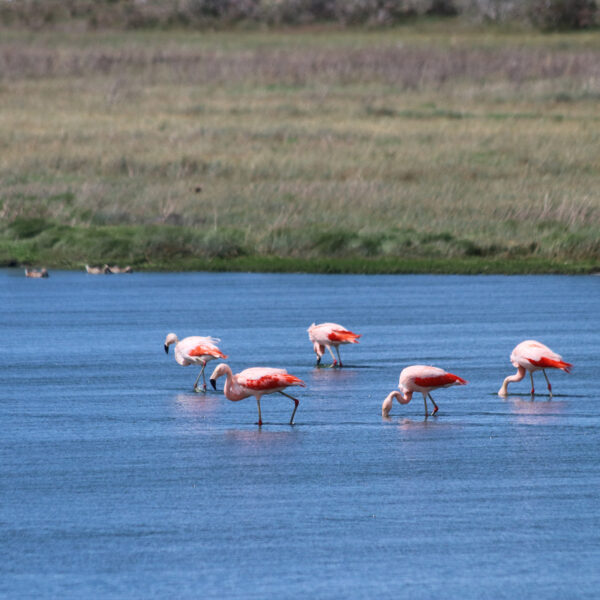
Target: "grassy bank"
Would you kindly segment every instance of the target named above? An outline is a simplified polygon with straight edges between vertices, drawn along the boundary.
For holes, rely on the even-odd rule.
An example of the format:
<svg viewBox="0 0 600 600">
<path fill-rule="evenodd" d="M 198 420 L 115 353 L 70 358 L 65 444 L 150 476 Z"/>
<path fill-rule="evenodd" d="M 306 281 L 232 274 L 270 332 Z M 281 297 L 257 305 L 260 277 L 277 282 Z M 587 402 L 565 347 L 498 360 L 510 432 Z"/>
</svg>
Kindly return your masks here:
<svg viewBox="0 0 600 600">
<path fill-rule="evenodd" d="M 500 253 L 496 249 L 482 248 L 465 239 L 453 239 L 450 234 L 423 235 L 413 231 L 390 231 L 375 238 L 353 232 L 317 230 L 304 239 L 304 247 L 299 247 L 283 256 L 266 250 L 259 254 L 255 248 L 243 245 L 243 231 L 230 230 L 214 232 L 204 235 L 196 229 L 176 226 L 112 226 L 81 228 L 52 224 L 38 218 L 13 222 L 9 229 L 11 239 L 0 240 L 0 265 L 9 266 L 40 264 L 66 269 L 79 269 L 85 264 L 128 264 L 138 270 L 184 270 L 341 273 L 454 273 L 458 274 L 499 273 L 513 274 L 542 273 L 584 274 L 600 272 L 600 264 L 593 258 L 570 259 L 535 256 L 530 247 L 517 247 Z"/>
<path fill-rule="evenodd" d="M 171 32 L 26 33 L 6 30 L 0 38 L 0 144 L 0 264 L 32 264 L 76 268 L 85 263 L 120 262 L 143 268 L 356 272 L 589 272 L 598 269 L 600 258 L 600 39 L 594 34 L 547 35 L 468 28 L 429 23 L 382 31 L 327 31 L 199 33 Z"/>
</svg>

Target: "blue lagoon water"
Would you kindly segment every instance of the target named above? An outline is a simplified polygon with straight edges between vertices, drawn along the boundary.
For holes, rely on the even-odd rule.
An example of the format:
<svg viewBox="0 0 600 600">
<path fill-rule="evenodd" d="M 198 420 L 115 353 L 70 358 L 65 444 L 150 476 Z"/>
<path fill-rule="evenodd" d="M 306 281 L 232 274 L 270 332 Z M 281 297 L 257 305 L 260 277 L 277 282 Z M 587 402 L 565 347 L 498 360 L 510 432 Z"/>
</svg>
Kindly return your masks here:
<svg viewBox="0 0 600 600">
<path fill-rule="evenodd" d="M 74 598 L 597 598 L 600 588 L 599 277 L 338 276 L 239 274 L 143 274 L 100 276 L 53 271 L 48 280 L 26 280 L 19 269 L 0 271 L 0 376 L 1 598 Z M 264 427 L 256 427 L 256 401 L 228 402 L 220 392 L 192 393 L 197 367 L 182 368 L 163 352 L 164 337 L 170 330 L 180 335 L 215 335 L 235 372 L 251 366 L 280 366 L 307 381 L 306 389 L 293 388 L 300 400 L 295 426 L 287 426 L 292 402 L 277 394 L 262 401 Z M 434 392 L 440 411 L 435 418 L 424 419 L 422 399 L 394 406 L 390 419 L 381 419 L 381 404 L 404 366 L 417 363 L 435 364 L 468 379 L 469 385 Z M 540 339 L 576 366 L 571 374 L 550 372 L 556 396 L 549 400 L 541 373 L 535 378 L 540 396 L 530 400 L 528 379 L 512 385 L 505 400 L 496 395 L 504 377 L 515 371 L 508 359 L 514 345 L 526 338 Z M 316 368 L 306 330 L 312 322 L 335 321 L 363 335 L 359 345 L 342 347 L 343 369 Z"/>
</svg>

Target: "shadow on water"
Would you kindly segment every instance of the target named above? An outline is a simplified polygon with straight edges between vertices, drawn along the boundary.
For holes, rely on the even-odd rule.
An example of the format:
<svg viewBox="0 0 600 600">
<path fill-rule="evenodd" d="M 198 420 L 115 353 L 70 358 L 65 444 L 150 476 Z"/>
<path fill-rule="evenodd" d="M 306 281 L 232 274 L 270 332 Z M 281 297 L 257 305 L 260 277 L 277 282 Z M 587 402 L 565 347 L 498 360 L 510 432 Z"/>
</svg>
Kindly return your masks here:
<svg viewBox="0 0 600 600">
<path fill-rule="evenodd" d="M 540 393 L 536 392 L 533 396 L 529 393 L 517 394 L 513 394 L 505 397 L 493 392 L 485 394 L 490 397 L 495 397 L 503 401 L 513 398 L 525 400 L 551 401 L 560 398 L 586 398 L 589 396 L 582 394 L 565 394 L 555 393 L 551 396 L 547 393 Z"/>
<path fill-rule="evenodd" d="M 345 382 L 353 380 L 359 375 L 355 370 L 339 369 L 324 369 L 316 368 L 309 373 L 312 381 L 320 383 L 326 383 L 330 382 L 339 385 L 340 382 Z"/>
<path fill-rule="evenodd" d="M 382 417 L 382 422 L 387 422 L 401 435 L 402 439 L 414 441 L 422 440 L 428 442 L 433 442 L 444 438 L 453 431 L 459 431 L 462 427 L 457 423 L 431 416 L 427 418 L 423 415 L 421 418 L 415 417 Z"/>
<path fill-rule="evenodd" d="M 377 365 L 369 365 L 365 364 L 357 365 L 353 365 L 344 363 L 344 367 L 333 366 L 330 364 L 318 364 L 320 365 L 313 364 L 314 370 L 317 371 L 325 370 L 326 371 L 338 372 L 342 372 L 346 370 L 355 369 L 367 370 L 370 369 L 377 369 L 381 368 Z"/>
<path fill-rule="evenodd" d="M 225 431 L 224 436 L 226 440 L 245 446 L 281 446 L 288 445 L 298 439 L 294 432 L 294 426 L 287 425 L 287 427 L 280 423 L 263 423 L 262 427 L 256 426 L 246 429 L 229 429 Z M 282 427 L 282 429 L 276 431 L 265 429 L 265 425 Z"/>
<path fill-rule="evenodd" d="M 517 422 L 521 424 L 536 425 L 546 425 L 550 423 L 559 421 L 558 417 L 564 412 L 568 404 L 564 401 L 558 401 L 551 398 L 547 397 L 540 401 L 530 396 L 525 398 L 517 396 L 510 396 L 502 400 L 508 406 L 511 413 L 517 417 Z"/>
<path fill-rule="evenodd" d="M 442 421 L 439 416 L 431 416 L 425 417 L 424 415 L 420 418 L 414 418 L 395 416 L 381 417 L 382 422 L 396 425 L 401 429 L 430 429 L 434 427 L 449 426 L 449 424 Z"/>
<path fill-rule="evenodd" d="M 186 394 L 178 394 L 175 398 L 175 402 L 178 410 L 186 414 L 200 415 L 207 414 L 213 414 L 223 405 L 223 398 L 219 395 L 207 393 L 203 394 L 190 392 Z"/>
</svg>

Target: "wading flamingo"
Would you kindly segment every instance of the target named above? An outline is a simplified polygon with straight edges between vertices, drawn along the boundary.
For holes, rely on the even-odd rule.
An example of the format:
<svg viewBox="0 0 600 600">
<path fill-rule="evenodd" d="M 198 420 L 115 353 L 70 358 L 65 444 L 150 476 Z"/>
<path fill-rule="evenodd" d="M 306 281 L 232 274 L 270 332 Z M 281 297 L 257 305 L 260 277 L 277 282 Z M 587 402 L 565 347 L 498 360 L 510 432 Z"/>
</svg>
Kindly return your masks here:
<svg viewBox="0 0 600 600">
<path fill-rule="evenodd" d="M 212 337 L 192 336 L 179 340 L 174 332 L 166 335 L 164 346 L 165 353 L 168 353 L 170 344 L 175 343 L 175 358 L 178 363 L 183 366 L 194 364 L 203 366 L 194 384 L 194 391 L 198 391 L 197 385 L 201 375 L 203 379 L 203 391 L 206 392 L 206 383 L 204 373 L 206 363 L 217 358 L 227 358 L 215 344 L 221 340 Z"/>
<path fill-rule="evenodd" d="M 531 395 L 535 394 L 533 379 L 533 371 L 542 370 L 547 383 L 550 396 L 552 396 L 552 388 L 545 371 L 546 368 L 554 368 L 562 370 L 569 373 L 573 365 L 562 360 L 562 357 L 540 342 L 533 340 L 526 340 L 517 345 L 513 350 L 510 357 L 511 362 L 517 369 L 517 374 L 506 377 L 498 393 L 501 396 L 506 396 L 508 392 L 508 384 L 512 382 L 517 382 L 522 380 L 525 376 L 526 371 L 529 372 L 531 380 Z"/>
<path fill-rule="evenodd" d="M 387 417 L 391 411 L 394 397 L 402 404 L 409 403 L 414 392 L 421 392 L 423 396 L 425 408 L 425 416 L 428 416 L 427 396 L 433 404 L 434 408 L 432 415 L 437 413 L 438 407 L 431 395 L 429 391 L 443 387 L 449 387 L 455 385 L 466 385 L 467 381 L 458 376 L 433 366 L 419 365 L 412 365 L 402 370 L 399 380 L 399 385 L 400 391 L 392 391 L 385 399 L 382 405 L 382 416 Z"/>
<path fill-rule="evenodd" d="M 339 367 L 343 366 L 338 347 L 342 344 L 357 344 L 358 340 L 361 336 L 354 333 L 335 323 L 327 323 L 317 324 L 313 323 L 308 330 L 309 338 L 313 345 L 314 350 L 317 356 L 317 365 L 319 365 L 326 348 L 329 350 L 333 360 L 332 367 L 335 367 L 338 363 L 331 348 L 335 348 L 339 362 Z"/>
<path fill-rule="evenodd" d="M 224 363 L 219 363 L 209 379 L 212 385 L 216 391 L 216 381 L 220 376 L 226 375 L 224 390 L 225 396 L 232 401 L 238 401 L 250 396 L 254 396 L 257 402 L 258 412 L 258 425 L 262 425 L 260 400 L 263 395 L 278 392 L 294 401 L 294 407 L 289 424 L 293 424 L 294 417 L 299 403 L 297 399 L 282 391 L 289 386 L 300 386 L 305 387 L 305 383 L 297 377 L 288 373 L 283 369 L 260 367 L 250 368 L 234 375 L 230 367 Z"/>
</svg>

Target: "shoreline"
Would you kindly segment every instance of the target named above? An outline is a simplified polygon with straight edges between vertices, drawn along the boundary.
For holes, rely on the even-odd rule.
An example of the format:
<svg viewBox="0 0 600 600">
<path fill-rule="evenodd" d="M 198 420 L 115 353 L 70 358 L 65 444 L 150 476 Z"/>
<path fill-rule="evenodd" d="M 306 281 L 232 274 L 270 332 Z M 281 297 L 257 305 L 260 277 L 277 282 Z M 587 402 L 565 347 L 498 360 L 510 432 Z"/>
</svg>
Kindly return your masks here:
<svg viewBox="0 0 600 600">
<path fill-rule="evenodd" d="M 357 258 L 322 258 L 308 259 L 268 256 L 247 256 L 230 259 L 198 259 L 192 258 L 180 260 L 142 263 L 138 264 L 126 259 L 116 259 L 111 257 L 109 261 L 100 261 L 122 266 L 131 265 L 134 271 L 143 272 L 240 272 L 287 273 L 340 274 L 373 275 L 398 274 L 477 275 L 482 274 L 505 275 L 549 274 L 576 275 L 600 274 L 600 264 L 595 261 L 571 261 L 536 258 L 517 259 L 449 258 L 375 258 L 371 259 Z M 78 261 L 59 263 L 40 260 L 35 262 L 0 264 L 1 268 L 23 268 L 33 266 L 43 266 L 49 269 L 62 270 L 85 270 L 84 263 Z M 94 265 L 99 261 L 84 261 Z"/>
</svg>

